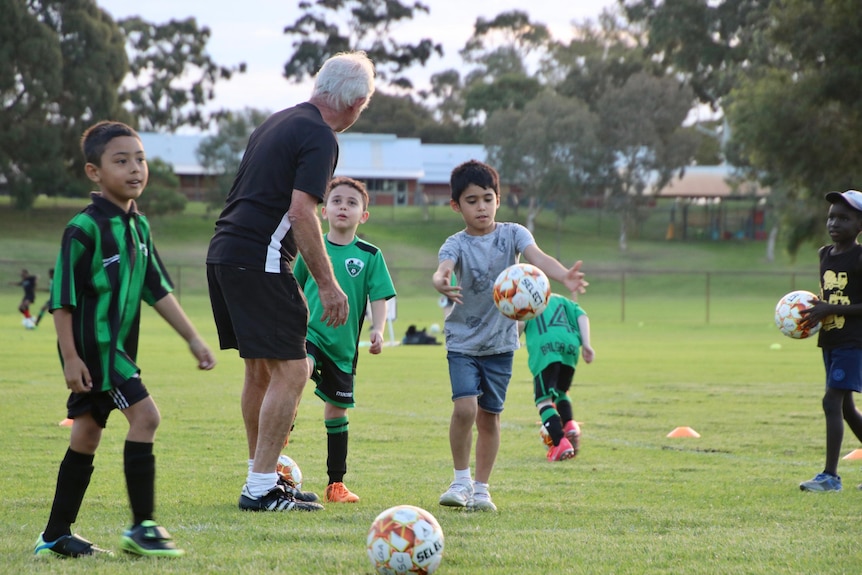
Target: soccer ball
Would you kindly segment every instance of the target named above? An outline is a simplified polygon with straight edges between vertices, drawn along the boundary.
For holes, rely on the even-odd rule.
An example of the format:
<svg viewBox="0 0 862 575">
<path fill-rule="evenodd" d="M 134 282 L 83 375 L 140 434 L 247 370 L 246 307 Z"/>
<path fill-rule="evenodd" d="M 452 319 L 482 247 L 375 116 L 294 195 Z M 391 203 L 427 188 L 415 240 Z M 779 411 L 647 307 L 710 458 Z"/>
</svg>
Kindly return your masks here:
<svg viewBox="0 0 862 575">
<path fill-rule="evenodd" d="M 542 443 L 546 450 L 553 447 L 553 440 L 544 425 L 540 424 L 540 429 L 539 433 Z"/>
<path fill-rule="evenodd" d="M 784 295 L 778 302 L 775 309 L 775 322 L 781 333 L 794 339 L 804 339 L 816 334 L 821 328 L 821 323 L 806 329 L 799 327 L 802 319 L 800 311 L 808 308 L 819 299 L 815 294 L 804 290 L 797 290 Z"/>
<path fill-rule="evenodd" d="M 302 486 L 302 473 L 297 463 L 292 458 L 282 453 L 277 460 L 276 469 L 277 472 L 281 478 L 297 489 L 300 490 Z"/>
<path fill-rule="evenodd" d="M 516 320 L 530 320 L 543 312 L 547 304 L 550 296 L 550 285 L 547 276 L 538 268 L 529 264 L 515 264 L 502 271 L 494 281 L 493 292 L 494 302 L 501 313 L 508 318 Z"/>
<path fill-rule="evenodd" d="M 441 527 L 433 515 L 421 508 L 409 505 L 399 505 L 390 508 L 379 514 L 373 522 L 367 535 L 367 553 L 376 572 L 382 575 L 404 574 L 408 573 L 426 575 L 433 573 L 439 566 L 442 560 L 444 537 Z"/>
</svg>

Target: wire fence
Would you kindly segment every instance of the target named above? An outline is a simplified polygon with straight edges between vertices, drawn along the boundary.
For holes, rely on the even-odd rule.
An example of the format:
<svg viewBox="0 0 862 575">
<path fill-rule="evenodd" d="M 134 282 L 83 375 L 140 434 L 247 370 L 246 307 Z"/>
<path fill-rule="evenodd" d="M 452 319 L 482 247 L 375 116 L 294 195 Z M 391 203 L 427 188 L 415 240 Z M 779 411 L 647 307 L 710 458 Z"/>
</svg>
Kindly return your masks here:
<svg viewBox="0 0 862 575">
<path fill-rule="evenodd" d="M 591 302 L 601 300 L 606 308 L 613 310 L 612 316 L 622 322 L 633 321 L 644 313 L 644 309 L 654 307 L 652 314 L 672 319 L 677 312 L 678 302 L 686 301 L 685 320 L 690 321 L 701 321 L 706 324 L 727 321 L 733 306 L 752 300 L 777 301 L 781 295 L 796 289 L 818 290 L 816 269 L 810 272 L 706 270 L 655 270 L 646 271 L 616 270 L 591 270 L 588 279 L 590 284 L 587 296 Z M 426 267 L 397 267 L 389 267 L 400 298 L 428 298 L 436 301 L 438 295 L 431 286 L 431 276 L 434 270 Z M 8 295 L 22 288 L 14 286 L 20 279 L 20 269 L 25 268 L 39 276 L 37 290 L 43 293 L 38 299 L 43 300 L 48 287 L 47 272 L 53 263 L 0 259 L 0 277 L 8 278 L 0 286 Z M 168 265 L 168 271 L 173 281 L 177 298 L 201 296 L 207 294 L 206 266 Z M 554 286 L 558 291 L 562 286 Z"/>
</svg>

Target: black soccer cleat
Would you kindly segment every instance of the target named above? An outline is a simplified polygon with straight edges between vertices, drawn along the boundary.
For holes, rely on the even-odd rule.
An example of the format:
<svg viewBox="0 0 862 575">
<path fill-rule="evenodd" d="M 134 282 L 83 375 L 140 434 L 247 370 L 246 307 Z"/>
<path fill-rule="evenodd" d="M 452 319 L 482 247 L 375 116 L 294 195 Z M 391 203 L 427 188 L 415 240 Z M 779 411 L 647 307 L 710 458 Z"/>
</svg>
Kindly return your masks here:
<svg viewBox="0 0 862 575">
<path fill-rule="evenodd" d="M 125 552 L 137 555 L 151 557 L 178 557 L 183 555 L 184 551 L 178 548 L 165 528 L 150 520 L 146 520 L 128 529 L 121 536 L 121 547 Z"/>
<path fill-rule="evenodd" d="M 314 502 L 297 500 L 292 494 L 287 492 L 283 485 L 278 484 L 263 496 L 256 498 L 250 496 L 247 486 L 244 486 L 239 500 L 239 509 L 245 511 L 313 511 L 322 510 L 324 506 Z"/>
<path fill-rule="evenodd" d="M 39 556 L 51 556 L 63 558 L 73 558 L 100 555 L 114 555 L 111 551 L 99 548 L 76 534 L 62 536 L 51 542 L 46 542 L 43 537 L 45 535 L 41 533 L 35 545 L 34 551 L 34 555 Z"/>
</svg>

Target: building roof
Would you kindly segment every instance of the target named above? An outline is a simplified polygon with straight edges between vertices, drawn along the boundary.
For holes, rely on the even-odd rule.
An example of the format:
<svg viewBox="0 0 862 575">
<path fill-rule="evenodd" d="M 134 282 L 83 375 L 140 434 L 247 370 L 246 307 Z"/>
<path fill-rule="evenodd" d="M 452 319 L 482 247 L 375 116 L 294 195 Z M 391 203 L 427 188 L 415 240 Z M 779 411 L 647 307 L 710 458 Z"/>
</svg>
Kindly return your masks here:
<svg viewBox="0 0 862 575">
<path fill-rule="evenodd" d="M 366 180 L 371 179 L 415 180 L 422 184 L 448 184 L 452 169 L 463 162 L 473 159 L 485 161 L 487 156 L 484 146 L 475 144 L 424 144 L 417 138 L 400 138 L 392 134 L 345 133 L 338 136 L 340 148 L 339 160 L 334 174 Z M 728 165 L 687 167 L 682 179 L 676 177 L 664 188 L 658 192 L 658 197 L 681 198 L 709 198 L 762 197 L 768 195 L 769 190 L 748 181 L 735 189 L 726 181 L 732 170 Z M 148 158 L 159 158 L 171 164 L 178 175 L 203 175 L 207 173 L 197 158 L 197 149 L 207 134 L 171 134 L 140 132 Z"/>
<path fill-rule="evenodd" d="M 430 184 L 449 183 L 452 169 L 463 162 L 473 159 L 485 162 L 486 154 L 484 146 L 469 144 L 422 144 L 422 155 L 424 174 L 418 181 L 423 184 Z"/>
<path fill-rule="evenodd" d="M 458 144 L 424 144 L 417 138 L 400 138 L 391 134 L 344 133 L 338 135 L 340 152 L 335 174 L 366 180 L 371 179 L 415 180 L 423 184 L 448 184 L 452 169 L 463 162 L 472 159 L 484 160 L 486 156 L 483 146 Z M 200 164 L 196 151 L 199 145 L 209 135 L 205 134 L 170 134 L 147 132 L 139 132 L 148 157 L 159 158 L 172 165 L 177 175 L 202 175 L 208 173 Z"/>
<path fill-rule="evenodd" d="M 197 149 L 201 142 L 208 135 L 200 134 L 170 134 L 147 132 L 139 132 L 147 157 L 153 159 L 158 158 L 172 165 L 176 174 L 181 175 L 203 175 L 207 173 L 197 157 Z"/>
<path fill-rule="evenodd" d="M 422 144 L 418 138 L 399 138 L 392 134 L 377 134 L 351 133 L 339 135 L 339 160 L 334 174 L 361 179 L 384 179 L 417 180 L 424 175 Z"/>
<path fill-rule="evenodd" d="M 727 180 L 731 174 L 731 169 L 727 164 L 711 166 L 691 166 L 686 168 L 684 175 L 681 179 L 675 176 L 668 185 L 661 189 L 658 194 L 659 197 L 681 198 L 710 198 L 763 197 L 769 195 L 769 189 L 758 186 L 755 182 L 744 182 L 735 189 Z"/>
</svg>

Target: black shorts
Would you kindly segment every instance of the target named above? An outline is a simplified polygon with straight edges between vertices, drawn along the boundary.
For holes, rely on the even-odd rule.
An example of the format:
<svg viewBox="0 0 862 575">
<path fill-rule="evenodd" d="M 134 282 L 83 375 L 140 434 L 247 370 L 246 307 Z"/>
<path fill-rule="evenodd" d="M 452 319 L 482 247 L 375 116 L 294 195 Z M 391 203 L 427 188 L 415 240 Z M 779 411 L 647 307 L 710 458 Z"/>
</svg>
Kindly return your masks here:
<svg viewBox="0 0 862 575">
<path fill-rule="evenodd" d="M 104 392 L 76 393 L 71 393 L 67 401 L 67 417 L 71 419 L 89 412 L 100 427 L 105 428 L 111 411 L 115 409 L 123 410 L 141 401 L 150 395 L 139 377 L 133 377 L 120 386 Z"/>
<path fill-rule="evenodd" d="M 291 272 L 287 269 L 280 274 L 255 271 L 229 266 L 207 264 L 207 273 L 210 298 L 221 349 L 238 349 L 240 357 L 250 359 L 302 360 L 306 358 L 305 341 L 308 319 L 308 307 L 304 296 Z"/>
<path fill-rule="evenodd" d="M 341 408 L 355 408 L 354 397 L 354 374 L 344 372 L 337 367 L 324 353 L 311 342 L 306 343 L 308 356 L 313 359 L 314 365 L 311 376 L 316 385 L 315 394 L 326 402 Z"/>
<path fill-rule="evenodd" d="M 549 399 L 556 401 L 557 397 L 561 396 L 567 393 L 570 389 L 574 374 L 574 368 L 556 362 L 549 365 L 538 375 L 534 379 L 534 395 L 536 404 Z"/>
</svg>

